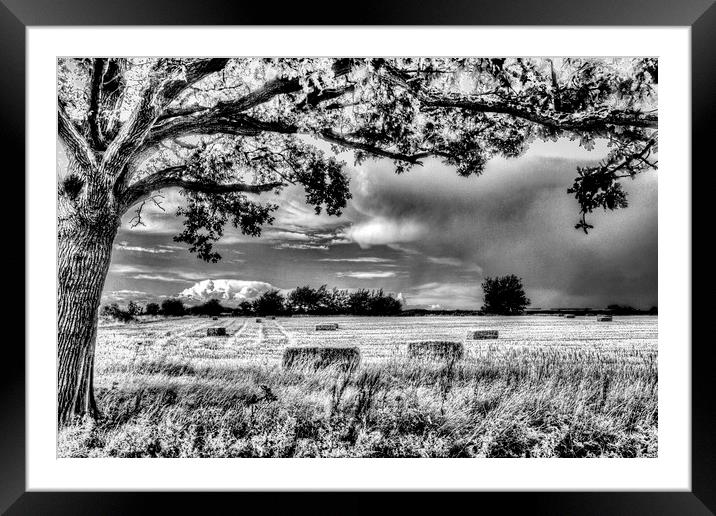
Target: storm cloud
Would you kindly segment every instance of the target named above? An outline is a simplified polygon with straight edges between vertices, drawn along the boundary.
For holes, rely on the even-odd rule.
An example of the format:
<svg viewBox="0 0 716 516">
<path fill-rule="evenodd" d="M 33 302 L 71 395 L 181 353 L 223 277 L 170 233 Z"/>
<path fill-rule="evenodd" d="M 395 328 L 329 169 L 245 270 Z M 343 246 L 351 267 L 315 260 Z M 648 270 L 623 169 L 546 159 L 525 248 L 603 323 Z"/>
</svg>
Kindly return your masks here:
<svg viewBox="0 0 716 516">
<path fill-rule="evenodd" d="M 649 308 L 657 303 L 657 173 L 651 170 L 626 183 L 630 206 L 624 210 L 593 214 L 590 220 L 596 227 L 587 235 L 573 228 L 578 219 L 578 204 L 567 192 L 579 167 L 604 156 L 603 144 L 590 154 L 567 141 L 554 144 L 537 144 L 521 158 L 490 160 L 482 177 L 461 178 L 452 169 L 435 160 L 397 176 L 389 161 L 368 161 L 357 167 L 348 166 L 353 197 L 339 218 L 317 213 L 304 203 L 305 193 L 294 185 L 270 200 L 279 204 L 274 225 L 266 228 L 260 238 L 248 237 L 231 228 L 216 248 L 225 258 L 218 264 L 203 263 L 174 243 L 170 237 L 181 229 L 181 220 L 172 215 L 181 200 L 176 191 L 165 192 L 165 212 L 151 207 L 143 217 L 146 225 L 132 230 L 125 221 L 118 237 L 105 293 L 118 292 L 124 300 L 134 291 L 141 294 L 176 295 L 193 283 L 211 279 L 244 282 L 259 282 L 285 289 L 307 284 L 336 286 L 340 288 L 380 288 L 403 295 L 409 305 L 451 308 L 478 308 L 481 304 L 480 282 L 488 275 L 515 274 L 523 278 L 533 307 L 577 306 L 598 308 L 614 302 Z"/>
</svg>

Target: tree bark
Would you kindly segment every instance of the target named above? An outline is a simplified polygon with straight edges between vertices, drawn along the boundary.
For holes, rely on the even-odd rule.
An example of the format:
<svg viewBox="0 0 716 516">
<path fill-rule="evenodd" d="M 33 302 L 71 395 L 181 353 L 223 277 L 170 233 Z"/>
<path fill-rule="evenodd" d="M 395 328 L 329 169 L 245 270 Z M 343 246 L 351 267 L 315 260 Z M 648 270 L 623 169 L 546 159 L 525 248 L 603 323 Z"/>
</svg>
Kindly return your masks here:
<svg viewBox="0 0 716 516">
<path fill-rule="evenodd" d="M 69 423 L 81 416 L 97 417 L 99 413 L 93 392 L 94 362 L 98 310 L 104 284 L 111 258 L 112 246 L 119 224 L 119 218 L 111 216 L 87 221 L 78 222 L 73 218 L 60 219 L 58 227 L 58 337 L 57 378 L 58 420 L 61 425 Z"/>
</svg>

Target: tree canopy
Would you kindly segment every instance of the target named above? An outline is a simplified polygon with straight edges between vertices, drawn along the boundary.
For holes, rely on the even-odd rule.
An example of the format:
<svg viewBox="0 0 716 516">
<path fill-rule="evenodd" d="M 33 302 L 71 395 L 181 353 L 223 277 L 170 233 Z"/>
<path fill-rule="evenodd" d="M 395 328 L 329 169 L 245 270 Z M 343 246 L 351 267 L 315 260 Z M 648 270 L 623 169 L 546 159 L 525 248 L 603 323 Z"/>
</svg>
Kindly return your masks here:
<svg viewBox="0 0 716 516">
<path fill-rule="evenodd" d="M 307 203 L 318 213 L 340 214 L 350 196 L 346 165 L 337 155 L 349 149 L 356 164 L 370 158 L 389 158 L 401 174 L 433 157 L 453 167 L 462 176 L 480 175 L 491 156 L 517 157 L 536 139 L 572 138 L 589 150 L 600 137 L 607 141 L 611 151 L 600 163 L 578 168 L 569 192 L 576 198 L 580 215 L 575 227 L 589 231 L 588 214 L 600 208 L 612 210 L 628 206 L 622 181 L 656 165 L 658 59 L 428 58 L 363 59 L 349 58 L 128 59 L 100 58 L 59 60 L 58 130 L 71 164 L 61 182 L 62 210 L 78 217 L 93 217 L 110 203 L 114 214 L 136 209 L 133 224 L 141 224 L 142 207 L 148 202 L 161 203 L 160 190 L 176 186 L 187 200 L 177 213 L 184 217 L 184 230 L 175 237 L 204 260 L 215 261 L 221 257 L 212 247 L 229 223 L 250 235 L 259 235 L 263 224 L 271 223 L 276 203 L 259 201 L 253 194 L 278 190 L 293 183 L 304 186 Z"/>
<path fill-rule="evenodd" d="M 524 312 L 525 308 L 530 304 L 530 300 L 526 297 L 521 278 L 514 275 L 506 275 L 498 277 L 486 277 L 482 284 L 484 303 L 482 309 L 486 314 L 505 315 L 518 315 Z"/>
</svg>

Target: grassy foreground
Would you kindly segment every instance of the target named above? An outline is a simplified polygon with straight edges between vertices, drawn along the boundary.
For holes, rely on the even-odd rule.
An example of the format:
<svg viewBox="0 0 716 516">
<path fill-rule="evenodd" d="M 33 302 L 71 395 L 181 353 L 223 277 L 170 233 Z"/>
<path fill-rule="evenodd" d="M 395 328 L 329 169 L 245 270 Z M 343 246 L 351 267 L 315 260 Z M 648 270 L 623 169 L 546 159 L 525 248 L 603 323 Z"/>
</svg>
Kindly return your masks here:
<svg viewBox="0 0 716 516">
<path fill-rule="evenodd" d="M 277 360 L 208 358 L 180 349 L 181 343 L 170 352 L 134 353 L 122 359 L 98 358 L 97 399 L 104 416 L 98 422 L 84 421 L 59 432 L 58 455 L 62 457 L 655 457 L 657 453 L 657 350 L 630 348 L 516 346 L 492 344 L 469 351 L 463 360 L 448 362 L 411 360 L 399 352 L 381 360 L 366 360 L 354 371 L 298 369 L 284 371 Z"/>
</svg>

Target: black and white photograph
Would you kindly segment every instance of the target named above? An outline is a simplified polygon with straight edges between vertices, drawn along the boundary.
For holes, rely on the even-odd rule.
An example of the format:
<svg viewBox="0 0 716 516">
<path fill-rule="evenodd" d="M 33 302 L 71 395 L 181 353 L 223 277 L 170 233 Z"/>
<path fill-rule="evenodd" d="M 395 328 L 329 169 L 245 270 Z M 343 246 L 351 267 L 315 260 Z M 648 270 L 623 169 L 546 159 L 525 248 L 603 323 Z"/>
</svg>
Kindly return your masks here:
<svg viewBox="0 0 716 516">
<path fill-rule="evenodd" d="M 658 290 L 659 57 L 494 57 L 65 57 L 56 59 L 57 99 L 57 458 L 659 458 Z"/>
</svg>

